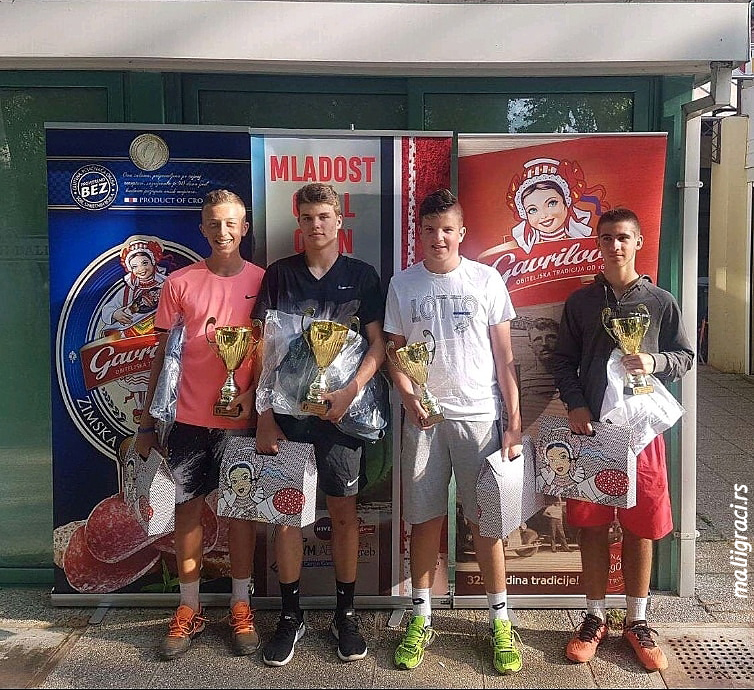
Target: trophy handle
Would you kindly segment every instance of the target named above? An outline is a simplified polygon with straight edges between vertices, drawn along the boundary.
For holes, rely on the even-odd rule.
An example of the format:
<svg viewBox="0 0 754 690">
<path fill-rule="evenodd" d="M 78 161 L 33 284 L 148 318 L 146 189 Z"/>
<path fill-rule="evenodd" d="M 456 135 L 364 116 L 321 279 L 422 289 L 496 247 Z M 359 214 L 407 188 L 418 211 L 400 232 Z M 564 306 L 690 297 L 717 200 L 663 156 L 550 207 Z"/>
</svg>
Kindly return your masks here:
<svg viewBox="0 0 754 690">
<path fill-rule="evenodd" d="M 386 355 L 391 364 L 396 368 L 400 369 L 398 362 L 397 356 L 395 353 L 395 342 L 389 339 L 386 343 Z"/>
<path fill-rule="evenodd" d="M 306 316 L 313 317 L 315 313 L 314 307 L 308 307 L 303 311 L 301 319 L 301 328 L 302 334 L 307 343 L 311 346 L 310 336 L 309 338 L 308 330 L 304 328 L 304 321 Z"/>
<path fill-rule="evenodd" d="M 256 318 L 252 320 L 251 324 L 252 334 L 252 340 L 258 343 L 263 339 L 264 328 L 264 324 L 261 319 Z"/>
<path fill-rule="evenodd" d="M 354 334 L 353 333 L 352 340 L 359 336 L 360 326 L 360 321 L 358 317 L 354 315 L 351 319 L 349 325 L 349 330 L 353 330 Z"/>
<path fill-rule="evenodd" d="M 640 317 L 641 323 L 644 328 L 648 328 L 650 321 L 650 316 L 648 308 L 643 304 L 639 304 L 636 308 L 636 314 Z"/>
<path fill-rule="evenodd" d="M 432 363 L 434 359 L 436 350 L 436 340 L 433 335 L 431 331 L 425 329 L 423 332 L 423 336 L 426 338 L 430 338 L 433 346 L 427 348 L 428 353 L 430 356 L 428 364 Z"/>
<path fill-rule="evenodd" d="M 612 327 L 610 323 L 613 315 L 612 309 L 608 307 L 604 307 L 601 313 L 601 319 L 603 327 L 610 333 L 612 334 Z"/>
<path fill-rule="evenodd" d="M 216 350 L 217 345 L 216 341 L 209 338 L 208 329 L 210 325 L 216 325 L 216 317 L 209 317 L 205 324 L 205 337 L 208 343 Z"/>
</svg>

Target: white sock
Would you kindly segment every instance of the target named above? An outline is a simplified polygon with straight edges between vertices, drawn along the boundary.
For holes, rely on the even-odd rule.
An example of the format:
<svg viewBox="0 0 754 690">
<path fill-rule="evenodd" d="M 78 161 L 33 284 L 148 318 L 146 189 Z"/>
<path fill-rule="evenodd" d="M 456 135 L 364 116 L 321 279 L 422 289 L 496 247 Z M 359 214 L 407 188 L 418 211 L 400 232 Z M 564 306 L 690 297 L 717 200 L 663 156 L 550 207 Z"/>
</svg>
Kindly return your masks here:
<svg viewBox="0 0 754 690">
<path fill-rule="evenodd" d="M 431 607 L 431 588 L 416 588 L 412 587 L 413 616 L 423 616 L 425 619 L 425 628 L 431 625 L 432 608 Z"/>
<path fill-rule="evenodd" d="M 510 620 L 508 612 L 507 599 L 507 589 L 499 593 L 486 593 L 488 601 L 489 613 L 489 621 L 491 629 L 494 625 L 493 620 Z"/>
<path fill-rule="evenodd" d="M 646 610 L 648 601 L 648 597 L 633 597 L 626 595 L 626 602 L 627 606 L 626 619 L 627 623 L 632 623 L 638 620 L 646 620 Z"/>
<path fill-rule="evenodd" d="M 605 599 L 594 600 L 586 599 L 586 605 L 587 613 L 597 617 L 604 622 L 606 621 L 606 608 Z"/>
<path fill-rule="evenodd" d="M 232 590 L 230 602 L 231 607 L 236 603 L 240 601 L 246 602 L 248 604 L 250 599 L 251 583 L 251 577 L 242 579 L 236 578 L 232 578 Z"/>
<path fill-rule="evenodd" d="M 184 605 L 189 607 L 196 612 L 200 611 L 199 591 L 200 581 L 198 580 L 193 582 L 187 583 L 179 582 L 180 596 L 180 605 Z"/>
</svg>

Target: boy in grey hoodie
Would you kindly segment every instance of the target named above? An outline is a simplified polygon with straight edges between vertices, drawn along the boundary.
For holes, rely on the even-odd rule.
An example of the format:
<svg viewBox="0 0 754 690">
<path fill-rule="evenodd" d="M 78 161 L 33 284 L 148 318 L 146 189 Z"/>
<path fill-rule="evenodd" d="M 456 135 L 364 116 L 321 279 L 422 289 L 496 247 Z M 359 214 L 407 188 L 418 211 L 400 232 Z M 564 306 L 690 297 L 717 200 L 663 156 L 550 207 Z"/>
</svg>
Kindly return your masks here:
<svg viewBox="0 0 754 690">
<path fill-rule="evenodd" d="M 607 384 L 607 362 L 616 344 L 602 325 L 601 312 L 607 306 L 623 316 L 629 315 L 641 304 L 649 310 L 650 324 L 642 342 L 642 352 L 623 356 L 621 362 L 629 374 L 652 374 L 665 383 L 682 377 L 694 363 L 694 352 L 684 329 L 678 304 L 670 293 L 654 285 L 648 277 L 637 272 L 635 262 L 643 241 L 639 220 L 633 211 L 621 208 L 605 212 L 597 224 L 597 243 L 606 266 L 593 283 L 574 292 L 566 301 L 560 325 L 557 344 L 551 360 L 552 374 L 568 412 L 569 426 L 574 433 L 592 434 L 592 420 L 598 420 Z M 667 480 L 664 440 L 661 433 L 637 455 L 637 504 L 631 509 L 616 509 L 623 531 L 622 567 L 625 581 L 627 611 L 623 636 L 635 651 L 638 660 L 649 671 L 667 668 L 667 659 L 652 637 L 654 631 L 647 625 L 646 614 L 651 568 L 653 540 L 662 538 L 673 529 Z M 605 599 L 609 568 L 608 530 L 615 517 L 615 508 L 568 498 L 565 512 L 570 525 L 581 530 L 582 575 L 586 593 L 587 613 L 566 647 L 566 656 L 574 662 L 585 662 L 593 658 L 598 645 L 607 635 Z"/>
</svg>

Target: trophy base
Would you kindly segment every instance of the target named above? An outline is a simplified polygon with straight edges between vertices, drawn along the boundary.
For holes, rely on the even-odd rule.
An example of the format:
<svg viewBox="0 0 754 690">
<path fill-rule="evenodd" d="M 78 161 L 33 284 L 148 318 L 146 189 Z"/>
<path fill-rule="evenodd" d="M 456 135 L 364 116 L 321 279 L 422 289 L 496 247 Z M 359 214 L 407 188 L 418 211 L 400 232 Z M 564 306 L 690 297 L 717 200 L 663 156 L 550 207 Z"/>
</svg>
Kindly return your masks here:
<svg viewBox="0 0 754 690">
<path fill-rule="evenodd" d="M 325 401 L 321 402 L 311 401 L 306 400 L 301 403 L 300 408 L 303 412 L 305 412 L 320 416 L 326 414 L 329 409 L 329 404 Z"/>
<path fill-rule="evenodd" d="M 624 395 L 638 395 L 652 393 L 654 389 L 653 385 L 637 385 L 635 386 L 626 386 L 624 389 Z"/>
<path fill-rule="evenodd" d="M 424 423 L 425 426 L 430 426 L 438 423 L 444 421 L 445 417 L 442 413 L 435 413 L 425 418 Z"/>
<path fill-rule="evenodd" d="M 226 409 L 227 404 L 217 403 L 213 406 L 213 415 L 223 417 L 235 418 L 240 417 L 241 409 L 238 405 L 230 409 L 231 410 Z"/>
</svg>

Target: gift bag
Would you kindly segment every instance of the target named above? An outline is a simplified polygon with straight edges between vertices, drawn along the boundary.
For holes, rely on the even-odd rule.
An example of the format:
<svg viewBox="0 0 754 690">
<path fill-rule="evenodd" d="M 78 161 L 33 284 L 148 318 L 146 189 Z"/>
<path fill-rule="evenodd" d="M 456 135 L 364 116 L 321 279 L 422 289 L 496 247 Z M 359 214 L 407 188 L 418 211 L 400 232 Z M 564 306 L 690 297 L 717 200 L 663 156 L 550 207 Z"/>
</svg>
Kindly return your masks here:
<svg viewBox="0 0 754 690">
<path fill-rule="evenodd" d="M 145 535 L 152 537 L 170 533 L 174 530 L 175 498 L 175 485 L 172 474 L 165 459 L 155 448 L 151 449 L 147 458 L 142 458 L 135 450 L 133 443 L 126 457 L 126 475 L 123 492 L 125 502 L 130 505 Z"/>
<path fill-rule="evenodd" d="M 625 395 L 623 391 L 623 378 L 626 370 L 620 363 L 621 353 L 619 349 L 614 349 L 607 363 L 607 386 L 603 400 L 599 421 L 621 425 L 628 425 L 632 430 L 631 448 L 636 455 L 653 440 L 653 438 L 673 426 L 683 414 L 685 410 L 655 376 L 647 375 L 648 382 L 653 386 L 653 392 L 637 395 Z"/>
<path fill-rule="evenodd" d="M 536 452 L 536 490 L 543 494 L 588 501 L 601 504 L 631 509 L 636 503 L 636 455 L 631 448 L 632 432 L 629 426 L 597 422 L 591 422 L 595 432 L 592 436 L 572 434 L 566 418 L 545 415 L 541 417 Z"/>
<path fill-rule="evenodd" d="M 289 441 L 279 441 L 279 451 L 277 455 L 262 455 L 257 453 L 255 437 L 237 436 L 229 439 L 221 462 L 217 508 L 217 515 L 269 523 L 302 527 L 314 522 L 316 509 L 317 471 L 313 445 Z"/>
<path fill-rule="evenodd" d="M 546 505 L 546 499 L 535 491 L 535 450 L 533 440 L 527 435 L 522 436 L 523 454 L 514 460 L 503 459 L 500 450 L 486 458 L 480 470 L 477 481 L 478 525 L 481 537 L 504 538 Z"/>
</svg>

